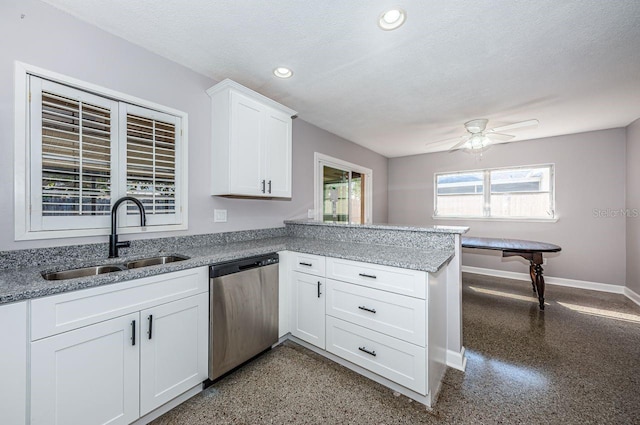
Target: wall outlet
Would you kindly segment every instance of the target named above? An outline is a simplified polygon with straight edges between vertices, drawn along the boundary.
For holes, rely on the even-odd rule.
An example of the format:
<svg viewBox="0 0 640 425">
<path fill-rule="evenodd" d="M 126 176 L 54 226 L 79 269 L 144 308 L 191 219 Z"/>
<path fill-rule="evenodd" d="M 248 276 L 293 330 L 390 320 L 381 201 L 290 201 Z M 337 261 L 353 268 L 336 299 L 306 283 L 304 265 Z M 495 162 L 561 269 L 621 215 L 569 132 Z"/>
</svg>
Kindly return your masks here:
<svg viewBox="0 0 640 425">
<path fill-rule="evenodd" d="M 315 218 L 315 213 L 314 209 L 308 209 L 308 212 L 307 217 L 311 219 L 314 218 Z"/>
<path fill-rule="evenodd" d="M 227 210 L 225 209 L 214 209 L 214 222 L 227 222 Z"/>
</svg>

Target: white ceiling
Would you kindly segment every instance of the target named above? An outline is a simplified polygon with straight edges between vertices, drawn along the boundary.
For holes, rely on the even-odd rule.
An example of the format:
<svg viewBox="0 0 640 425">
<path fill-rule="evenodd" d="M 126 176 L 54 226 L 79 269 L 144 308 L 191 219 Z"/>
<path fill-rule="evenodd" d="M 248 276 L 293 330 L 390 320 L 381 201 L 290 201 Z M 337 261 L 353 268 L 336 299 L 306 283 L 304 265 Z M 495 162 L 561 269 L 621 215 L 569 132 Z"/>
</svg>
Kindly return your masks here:
<svg viewBox="0 0 640 425">
<path fill-rule="evenodd" d="M 454 143 L 426 146 L 430 143 L 464 134 L 463 122 L 476 118 L 490 118 L 489 127 L 532 118 L 540 119 L 539 128 L 519 131 L 513 141 L 625 126 L 640 116 L 640 0 L 489 0 L 479 1 L 457 0 L 217 0 L 162 1 L 152 0 L 44 0 L 53 5 L 110 32 L 219 81 L 228 77 L 298 111 L 302 119 L 391 158 L 446 149 Z M 407 22 L 397 31 L 382 31 L 375 24 L 380 13 L 396 5 L 407 11 Z M 278 66 L 289 66 L 295 73 L 289 81 L 274 78 L 271 71 Z"/>
</svg>

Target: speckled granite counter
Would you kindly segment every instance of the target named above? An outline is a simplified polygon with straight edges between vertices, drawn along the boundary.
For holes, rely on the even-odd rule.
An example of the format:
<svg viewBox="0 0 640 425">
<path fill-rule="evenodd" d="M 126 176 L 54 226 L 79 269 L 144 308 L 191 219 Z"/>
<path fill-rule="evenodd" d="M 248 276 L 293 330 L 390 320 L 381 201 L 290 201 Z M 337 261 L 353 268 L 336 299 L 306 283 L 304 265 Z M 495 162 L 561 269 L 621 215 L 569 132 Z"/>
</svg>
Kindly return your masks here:
<svg viewBox="0 0 640 425">
<path fill-rule="evenodd" d="M 384 234 L 382 240 L 376 235 L 349 230 L 349 234 L 329 234 L 325 231 L 336 226 L 325 227 L 320 233 L 311 231 L 301 222 L 287 222 L 287 229 L 283 228 L 209 235 L 201 235 L 179 238 L 165 238 L 148 241 L 136 241 L 126 255 L 120 258 L 108 260 L 104 258 L 105 248 L 102 244 L 73 247 L 54 248 L 24 252 L 4 252 L 1 258 L 4 270 L 0 270 L 0 304 L 39 297 L 156 275 L 169 272 L 210 265 L 240 258 L 285 250 L 289 250 L 384 265 L 431 272 L 437 271 L 451 259 L 454 254 L 452 243 L 437 236 L 434 243 L 415 242 L 404 233 L 392 241 Z M 61 281 L 46 281 L 40 274 L 44 271 L 56 271 L 105 264 L 114 264 L 158 255 L 181 254 L 191 258 L 184 261 Z M 378 232 L 384 226 L 379 226 L 368 230 Z M 443 236 L 447 236 L 447 232 L 435 231 Z M 415 228 L 405 228 L 415 233 Z"/>
<path fill-rule="evenodd" d="M 406 231 L 424 233 L 439 233 L 462 234 L 466 233 L 470 228 L 463 226 L 412 226 L 388 224 L 364 224 L 354 223 L 332 222 L 322 222 L 310 219 L 300 219 L 298 220 L 287 220 L 283 222 L 287 225 L 296 225 L 313 226 L 325 228 L 342 229 L 354 229 L 377 230 Z"/>
</svg>

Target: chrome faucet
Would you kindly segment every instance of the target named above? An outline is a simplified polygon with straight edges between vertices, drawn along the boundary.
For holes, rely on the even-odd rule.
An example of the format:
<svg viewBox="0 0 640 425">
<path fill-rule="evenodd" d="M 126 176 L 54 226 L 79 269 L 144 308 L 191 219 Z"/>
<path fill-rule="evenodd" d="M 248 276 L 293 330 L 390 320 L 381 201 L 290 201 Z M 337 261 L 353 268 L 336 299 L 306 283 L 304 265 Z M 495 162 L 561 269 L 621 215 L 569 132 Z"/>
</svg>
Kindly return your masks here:
<svg viewBox="0 0 640 425">
<path fill-rule="evenodd" d="M 124 196 L 115 202 L 111 210 L 111 233 L 109 239 L 109 258 L 114 258 L 118 257 L 118 249 L 124 247 L 130 247 L 130 241 L 118 242 L 118 236 L 116 232 L 117 226 L 117 210 L 120 205 L 121 204 L 126 201 L 133 201 L 140 210 L 140 226 L 144 227 L 146 223 L 146 218 L 143 204 L 136 198 L 129 196 Z"/>
</svg>

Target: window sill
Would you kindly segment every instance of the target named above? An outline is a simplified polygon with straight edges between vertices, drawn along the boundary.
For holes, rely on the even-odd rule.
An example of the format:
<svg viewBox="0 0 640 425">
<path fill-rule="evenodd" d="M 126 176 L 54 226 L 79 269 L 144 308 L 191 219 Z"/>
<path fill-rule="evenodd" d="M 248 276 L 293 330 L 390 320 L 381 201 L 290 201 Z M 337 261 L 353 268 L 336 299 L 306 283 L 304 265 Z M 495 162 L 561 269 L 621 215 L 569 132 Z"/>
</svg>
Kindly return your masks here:
<svg viewBox="0 0 640 425">
<path fill-rule="evenodd" d="M 495 217 L 455 217 L 431 216 L 435 220 L 444 220 L 467 221 L 476 221 L 499 222 L 522 222 L 545 223 L 556 223 L 559 219 L 558 217 L 552 218 L 517 218 Z"/>
<path fill-rule="evenodd" d="M 97 237 L 108 236 L 111 230 L 107 228 L 99 228 L 97 229 L 59 230 L 24 232 L 16 232 L 15 237 L 15 241 L 43 240 L 52 239 L 59 239 L 79 237 Z M 126 227 L 117 229 L 117 234 L 121 235 L 151 233 L 177 231 L 184 230 L 188 230 L 188 225 L 184 223 L 182 224 L 149 226 L 141 229 L 140 227 Z"/>
</svg>

